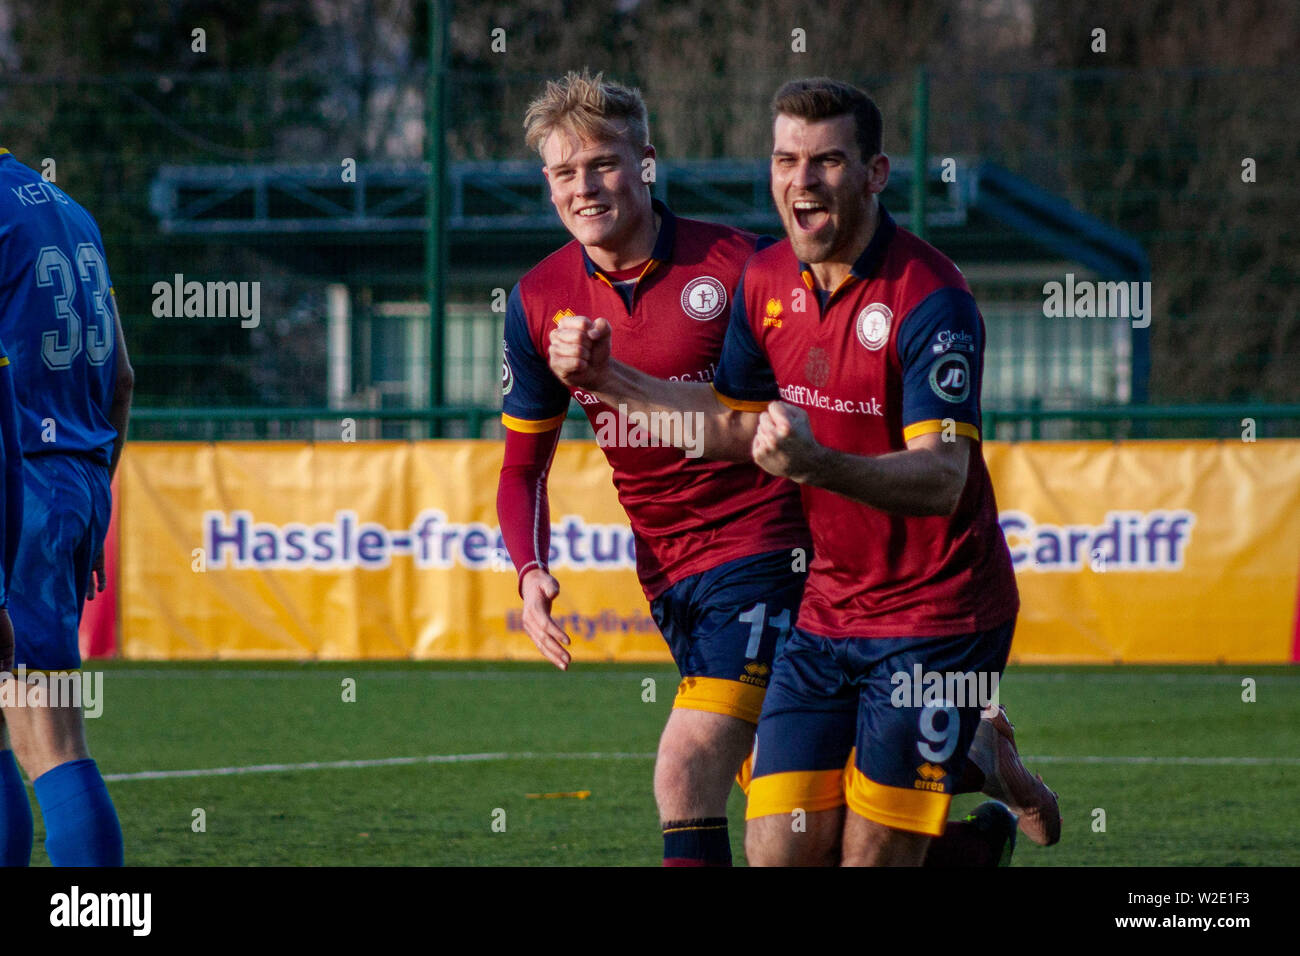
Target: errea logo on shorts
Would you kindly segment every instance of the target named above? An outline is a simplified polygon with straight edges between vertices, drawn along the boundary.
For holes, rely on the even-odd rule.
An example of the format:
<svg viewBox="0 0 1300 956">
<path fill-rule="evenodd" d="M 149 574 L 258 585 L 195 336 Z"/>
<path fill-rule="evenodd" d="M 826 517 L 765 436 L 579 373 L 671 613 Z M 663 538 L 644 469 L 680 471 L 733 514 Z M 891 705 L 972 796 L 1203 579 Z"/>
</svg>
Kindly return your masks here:
<svg viewBox="0 0 1300 956">
<path fill-rule="evenodd" d="M 887 343 L 893 314 L 891 309 L 882 303 L 871 303 L 863 309 L 857 319 L 857 336 L 860 343 L 868 350 L 877 351 Z"/>
<path fill-rule="evenodd" d="M 722 313 L 727 303 L 727 295 L 725 287 L 719 280 L 708 275 L 689 281 L 684 288 L 681 297 L 681 305 L 686 314 L 699 321 L 708 321 Z"/>
</svg>

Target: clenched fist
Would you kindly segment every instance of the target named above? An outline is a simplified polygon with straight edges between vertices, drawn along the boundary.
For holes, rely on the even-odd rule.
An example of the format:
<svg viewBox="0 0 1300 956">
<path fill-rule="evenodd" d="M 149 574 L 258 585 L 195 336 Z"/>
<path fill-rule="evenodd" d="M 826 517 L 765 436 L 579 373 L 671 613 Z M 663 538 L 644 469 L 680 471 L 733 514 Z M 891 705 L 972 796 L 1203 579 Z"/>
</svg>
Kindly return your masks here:
<svg viewBox="0 0 1300 956">
<path fill-rule="evenodd" d="M 610 359 L 612 330 L 605 318 L 590 319 L 584 316 L 569 316 L 560 320 L 558 326 L 551 334 L 549 348 L 549 364 L 553 372 L 566 386 L 594 391 L 599 390 L 606 376 Z"/>
<path fill-rule="evenodd" d="M 805 481 L 815 466 L 821 447 L 813 436 L 807 415 L 802 409 L 780 401 L 773 401 L 761 415 L 752 445 L 751 452 L 755 463 L 768 473 L 800 482 Z"/>
</svg>

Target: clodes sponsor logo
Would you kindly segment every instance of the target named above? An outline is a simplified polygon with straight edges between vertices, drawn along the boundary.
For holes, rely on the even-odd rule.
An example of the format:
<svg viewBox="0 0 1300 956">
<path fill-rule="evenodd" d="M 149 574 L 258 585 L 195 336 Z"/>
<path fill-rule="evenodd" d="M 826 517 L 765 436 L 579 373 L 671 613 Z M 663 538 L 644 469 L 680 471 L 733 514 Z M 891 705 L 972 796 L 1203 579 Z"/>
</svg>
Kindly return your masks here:
<svg viewBox="0 0 1300 956">
<path fill-rule="evenodd" d="M 869 350 L 878 351 L 888 342 L 893 312 L 883 303 L 872 303 L 863 309 L 857 318 L 857 336 L 860 343 Z"/>
<path fill-rule="evenodd" d="M 974 353 L 975 349 L 974 336 L 967 332 L 960 330 L 942 330 L 937 335 L 934 343 L 931 348 L 934 354 L 942 354 L 950 350 L 962 351 Z"/>
<path fill-rule="evenodd" d="M 695 278 L 684 287 L 681 297 L 681 306 L 688 316 L 699 321 L 708 321 L 718 316 L 724 309 L 727 303 L 726 289 L 718 279 L 708 276 Z"/>
<path fill-rule="evenodd" d="M 765 308 L 765 315 L 763 324 L 764 328 L 769 327 L 774 327 L 779 328 L 782 326 L 781 317 L 783 310 L 783 306 L 780 300 L 775 298 L 769 298 L 766 303 Z"/>
<path fill-rule="evenodd" d="M 557 325 L 560 323 L 563 318 L 569 317 L 576 314 L 570 308 L 565 308 L 556 312 L 552 318 L 553 323 Z"/>
</svg>

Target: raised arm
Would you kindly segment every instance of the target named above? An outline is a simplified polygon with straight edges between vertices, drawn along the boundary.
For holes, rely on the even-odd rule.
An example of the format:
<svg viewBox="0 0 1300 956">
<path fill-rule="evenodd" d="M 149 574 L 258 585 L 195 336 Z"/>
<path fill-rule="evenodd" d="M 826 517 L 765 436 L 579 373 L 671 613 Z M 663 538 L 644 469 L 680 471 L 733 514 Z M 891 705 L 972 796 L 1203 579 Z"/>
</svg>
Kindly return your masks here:
<svg viewBox="0 0 1300 956">
<path fill-rule="evenodd" d="M 672 382 L 656 378 L 610 357 L 612 331 L 606 319 L 571 316 L 563 318 L 550 337 L 549 360 L 552 372 L 568 386 L 590 392 L 611 407 L 629 413 L 643 413 L 662 443 L 684 447 L 684 435 L 704 436 L 699 446 L 705 458 L 742 461 L 750 459 L 750 449 L 759 414 L 739 411 L 721 403 L 712 386 L 706 383 Z M 682 416 L 695 416 L 694 430 L 682 427 Z"/>
<path fill-rule="evenodd" d="M 935 292 L 906 317 L 897 334 L 896 346 L 903 379 L 901 419 L 905 450 L 874 456 L 855 455 L 824 447 L 814 439 L 804 410 L 775 401 L 763 415 L 754 444 L 754 458 L 766 471 L 826 489 L 890 513 L 916 516 L 953 514 L 966 487 L 971 458 L 978 452 L 984 328 L 972 297 L 963 289 L 945 288 Z"/>
<path fill-rule="evenodd" d="M 859 456 L 827 448 L 814 440 L 805 411 L 782 402 L 775 402 L 762 414 L 753 446 L 754 460 L 768 473 L 821 487 L 886 512 L 908 516 L 947 515 L 955 511 L 965 486 L 972 440 L 959 434 L 946 442 L 940 432 L 925 433 L 907 441 L 907 450 L 876 456 Z"/>
</svg>

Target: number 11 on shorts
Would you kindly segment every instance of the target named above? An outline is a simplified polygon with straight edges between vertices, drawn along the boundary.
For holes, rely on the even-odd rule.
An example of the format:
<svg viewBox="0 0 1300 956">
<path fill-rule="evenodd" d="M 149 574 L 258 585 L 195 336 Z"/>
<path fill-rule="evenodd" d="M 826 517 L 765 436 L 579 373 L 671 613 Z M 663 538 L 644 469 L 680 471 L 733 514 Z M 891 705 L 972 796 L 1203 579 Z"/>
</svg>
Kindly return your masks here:
<svg viewBox="0 0 1300 956">
<path fill-rule="evenodd" d="M 759 654 L 763 630 L 766 617 L 766 602 L 758 604 L 737 616 L 739 621 L 750 624 L 750 631 L 745 653 L 746 659 L 755 659 Z M 766 622 L 778 630 L 777 647 L 778 652 L 788 634 L 790 627 L 790 608 L 784 608 L 780 613 Z"/>
</svg>

